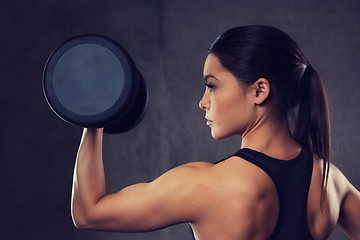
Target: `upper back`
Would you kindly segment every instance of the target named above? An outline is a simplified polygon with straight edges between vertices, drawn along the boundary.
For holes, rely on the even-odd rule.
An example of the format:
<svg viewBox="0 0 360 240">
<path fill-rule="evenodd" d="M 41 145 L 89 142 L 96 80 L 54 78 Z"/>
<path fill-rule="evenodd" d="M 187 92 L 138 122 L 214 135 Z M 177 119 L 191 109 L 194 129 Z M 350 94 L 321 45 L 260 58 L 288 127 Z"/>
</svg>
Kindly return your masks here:
<svg viewBox="0 0 360 240">
<path fill-rule="evenodd" d="M 288 222 L 303 224 L 304 227 L 297 228 L 303 231 L 305 226 L 309 235 L 303 235 L 301 239 L 326 239 L 330 234 L 337 222 L 339 216 L 340 206 L 346 190 L 346 185 L 344 182 L 342 174 L 332 165 L 330 170 L 326 196 L 322 209 L 321 210 L 320 202 L 322 182 L 322 161 L 315 156 L 309 177 L 309 181 L 307 203 L 305 198 L 304 215 L 304 219 L 298 219 L 291 219 L 291 214 L 298 215 L 297 211 L 301 211 L 301 206 L 294 211 L 290 208 L 296 208 L 296 204 L 301 204 L 301 201 L 287 209 L 287 214 L 284 214 L 284 197 L 278 194 L 278 183 L 274 183 L 274 177 L 269 175 L 264 169 L 247 160 L 238 156 L 233 156 L 213 166 L 211 171 L 213 191 L 211 196 L 213 200 L 209 204 L 210 211 L 204 221 L 200 221 L 192 225 L 198 238 L 196 239 L 220 239 L 215 237 L 216 235 L 222 239 L 266 239 L 272 236 L 276 239 L 284 239 L 280 236 L 287 233 L 282 233 L 279 229 L 280 225 L 284 225 L 292 226 Z M 295 203 L 298 196 L 288 198 Z"/>
</svg>

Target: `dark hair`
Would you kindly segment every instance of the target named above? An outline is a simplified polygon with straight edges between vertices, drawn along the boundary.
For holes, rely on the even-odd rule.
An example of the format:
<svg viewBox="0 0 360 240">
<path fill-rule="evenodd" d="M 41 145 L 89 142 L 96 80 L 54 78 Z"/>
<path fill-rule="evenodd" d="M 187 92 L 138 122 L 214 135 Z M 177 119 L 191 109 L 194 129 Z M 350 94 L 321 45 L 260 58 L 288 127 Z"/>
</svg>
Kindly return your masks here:
<svg viewBox="0 0 360 240">
<path fill-rule="evenodd" d="M 220 35 L 210 47 L 207 53 L 212 54 L 218 57 L 222 65 L 234 75 L 241 82 L 249 85 L 255 82 L 260 78 L 264 78 L 269 81 L 271 90 L 269 98 L 272 100 L 273 112 L 277 117 L 290 119 L 293 115 L 293 123 L 288 123 L 292 126 L 292 134 L 297 141 L 302 145 L 310 149 L 323 159 L 323 173 L 321 197 L 321 203 L 324 198 L 326 190 L 330 163 L 330 125 L 327 101 L 325 91 L 321 80 L 318 74 L 310 64 L 296 43 L 287 34 L 276 28 L 268 26 L 257 25 L 233 28 Z"/>
</svg>

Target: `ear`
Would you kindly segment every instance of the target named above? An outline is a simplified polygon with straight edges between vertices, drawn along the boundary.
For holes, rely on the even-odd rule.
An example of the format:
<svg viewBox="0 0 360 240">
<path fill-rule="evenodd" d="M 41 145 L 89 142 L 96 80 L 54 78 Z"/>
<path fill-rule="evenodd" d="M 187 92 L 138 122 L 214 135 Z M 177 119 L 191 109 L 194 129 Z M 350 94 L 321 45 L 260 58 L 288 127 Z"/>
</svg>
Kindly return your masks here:
<svg viewBox="0 0 360 240">
<path fill-rule="evenodd" d="M 254 101 L 255 104 L 259 105 L 264 103 L 266 99 L 268 99 L 270 92 L 270 85 L 267 79 L 263 78 L 259 78 L 253 85 Z"/>
</svg>

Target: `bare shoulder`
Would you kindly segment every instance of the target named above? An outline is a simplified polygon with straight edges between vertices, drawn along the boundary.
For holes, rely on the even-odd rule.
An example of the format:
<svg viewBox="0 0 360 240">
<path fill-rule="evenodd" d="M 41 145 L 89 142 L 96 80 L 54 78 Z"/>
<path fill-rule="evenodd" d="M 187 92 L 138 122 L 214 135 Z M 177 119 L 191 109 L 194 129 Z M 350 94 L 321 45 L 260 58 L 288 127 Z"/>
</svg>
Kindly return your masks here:
<svg viewBox="0 0 360 240">
<path fill-rule="evenodd" d="M 337 197 L 342 198 L 346 193 L 349 189 L 349 183 L 345 176 L 344 175 L 335 165 L 331 163 L 330 166 L 329 170 L 328 183 L 328 188 L 334 192 L 329 191 L 331 192 L 328 193 L 336 193 Z M 319 183 L 321 182 L 322 178 L 323 170 L 323 166 L 324 160 L 319 158 L 319 157 L 314 154 L 314 164 L 313 175 L 313 179 L 316 178 Z"/>
<path fill-rule="evenodd" d="M 359 192 L 351 183 L 346 177 L 335 165 L 331 164 L 330 173 L 331 174 L 333 178 L 334 184 L 338 193 L 341 194 L 342 200 L 343 205 L 347 197 L 352 196 L 356 196 L 358 200 L 358 204 L 360 204 L 360 194 Z M 358 205 L 359 210 L 360 209 L 360 205 Z"/>
<path fill-rule="evenodd" d="M 179 166 L 181 167 L 190 168 L 198 170 L 204 170 L 209 168 L 210 167 L 214 166 L 214 164 L 209 162 L 201 161 L 195 161 L 197 162 L 192 162 Z"/>
<path fill-rule="evenodd" d="M 340 184 L 345 185 L 347 185 L 347 181 L 348 182 L 346 178 L 342 172 L 333 164 L 331 162 L 330 167 L 330 173 L 334 179 L 336 181 Z"/>
<path fill-rule="evenodd" d="M 167 174 L 176 176 L 180 176 L 185 179 L 187 178 L 191 182 L 193 187 L 202 188 L 194 190 L 196 191 L 201 190 L 204 195 L 214 197 L 222 196 L 225 198 L 230 197 L 230 200 L 236 194 L 244 196 L 248 199 L 252 196 L 255 198 L 262 196 L 268 193 L 276 193 L 276 188 L 270 177 L 259 167 L 237 156 L 233 156 L 217 164 L 206 162 L 193 162 L 182 165 L 166 173 Z"/>
<path fill-rule="evenodd" d="M 235 180 L 234 183 L 239 183 L 239 184 L 243 190 L 245 188 L 256 194 L 266 191 L 270 190 L 271 191 L 275 189 L 274 185 L 271 179 L 265 171 L 253 164 L 247 161 L 240 157 L 232 156 L 226 160 L 214 166 L 218 174 L 224 176 L 224 180 L 228 180 L 232 181 Z"/>
<path fill-rule="evenodd" d="M 197 197 L 207 200 L 204 203 L 204 207 L 207 203 L 209 198 L 223 199 L 221 201 L 225 202 L 234 201 L 243 204 L 246 202 L 249 204 L 258 204 L 256 200 L 270 198 L 277 201 L 277 193 L 275 185 L 269 176 L 259 167 L 237 156 L 233 156 L 217 164 L 206 162 L 193 162 L 182 165 L 166 173 L 168 175 L 172 175 L 176 178 L 180 177 L 184 180 L 179 181 L 188 181 L 189 190 L 197 193 Z"/>
<path fill-rule="evenodd" d="M 203 177 L 207 177 L 206 176 L 214 165 L 213 163 L 206 162 L 200 161 L 196 161 L 198 162 L 192 162 L 178 166 L 166 172 L 159 178 L 154 181 L 156 181 L 163 178 L 164 176 L 169 177 L 174 177 L 176 178 L 181 177 L 182 180 L 188 179 L 190 181 L 194 181 L 199 180 Z"/>
<path fill-rule="evenodd" d="M 329 175 L 329 179 L 330 183 L 332 183 L 335 190 L 340 199 L 340 202 L 344 201 L 343 200 L 351 189 L 352 185 L 351 184 L 342 172 L 333 164 L 331 164 L 330 167 Z"/>
<path fill-rule="evenodd" d="M 326 218 L 331 222 L 330 226 L 335 226 L 337 221 L 340 209 L 341 204 L 349 190 L 350 185 L 348 181 L 344 175 L 335 165 L 331 163 L 329 167 L 329 173 L 327 181 L 326 196 L 326 204 L 328 208 L 328 213 Z M 310 188 L 310 201 L 312 200 L 318 203 L 320 198 L 323 176 L 323 166 L 324 160 L 314 155 L 314 164 L 312 180 Z M 319 208 L 319 205 L 313 203 L 309 208 Z"/>
<path fill-rule="evenodd" d="M 208 179 L 204 193 L 204 210 L 197 221 L 192 226 L 199 235 L 205 238 L 218 239 L 224 238 L 225 235 L 227 239 L 251 239 L 249 238 L 263 239 L 267 238 L 271 233 L 275 227 L 278 213 L 278 201 L 276 188 L 271 179 L 264 171 L 255 165 L 239 157 L 233 156 L 217 164 L 212 165 L 205 172 Z M 234 222 L 238 223 L 234 227 Z"/>
<path fill-rule="evenodd" d="M 330 164 L 329 168 L 329 172 L 325 194 L 325 198 L 321 202 L 321 197 L 323 180 L 324 160 L 320 158 L 314 153 L 314 164 L 312 177 L 309 191 L 307 211 L 308 222 L 310 231 L 315 239 L 324 239 L 328 237 L 335 227 L 341 217 L 341 212 L 343 208 L 345 200 L 350 188 L 350 184 L 344 175 L 334 164 Z"/>
<path fill-rule="evenodd" d="M 330 171 L 332 175 L 335 187 L 337 192 L 340 196 L 340 210 L 339 215 L 338 222 L 340 226 L 348 236 L 351 239 L 360 239 L 360 193 L 350 182 L 338 168 L 331 164 L 331 170 Z"/>
<path fill-rule="evenodd" d="M 202 161 L 195 161 L 197 162 L 192 162 L 181 165 L 173 168 L 166 172 L 162 175 L 160 177 L 164 176 L 173 175 L 182 175 L 182 177 L 184 177 L 198 174 L 198 173 L 207 171 L 215 164 L 211 163 Z"/>
<path fill-rule="evenodd" d="M 214 164 L 207 162 L 203 162 L 197 161 L 199 162 L 192 162 L 175 167 L 164 173 L 153 181 L 152 181 L 150 186 L 163 186 L 170 185 L 173 187 L 177 184 L 179 188 L 183 186 L 188 186 L 185 188 L 189 191 L 197 191 L 195 188 L 201 183 L 205 183 L 209 175 L 211 168 Z"/>
</svg>

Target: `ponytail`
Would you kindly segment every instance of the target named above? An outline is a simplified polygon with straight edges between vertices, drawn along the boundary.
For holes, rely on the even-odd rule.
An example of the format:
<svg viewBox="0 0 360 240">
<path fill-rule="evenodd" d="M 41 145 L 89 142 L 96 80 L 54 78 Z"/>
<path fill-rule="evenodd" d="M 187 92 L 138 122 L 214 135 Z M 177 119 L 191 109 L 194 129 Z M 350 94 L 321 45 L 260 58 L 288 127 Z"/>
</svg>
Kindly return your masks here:
<svg viewBox="0 0 360 240">
<path fill-rule="evenodd" d="M 322 159 L 323 159 L 323 172 L 321 196 L 321 207 L 325 197 L 330 165 L 330 126 L 328 106 L 324 87 L 318 73 L 313 69 L 311 65 L 308 65 L 305 69 L 302 79 L 302 92 L 300 100 L 297 118 L 295 122 L 294 136 L 301 144 L 310 149 Z"/>
</svg>

